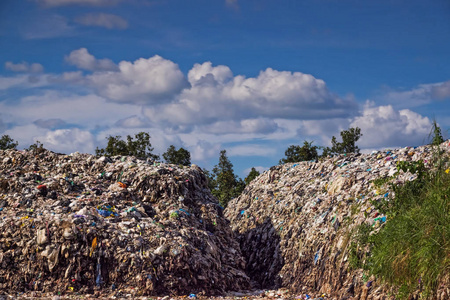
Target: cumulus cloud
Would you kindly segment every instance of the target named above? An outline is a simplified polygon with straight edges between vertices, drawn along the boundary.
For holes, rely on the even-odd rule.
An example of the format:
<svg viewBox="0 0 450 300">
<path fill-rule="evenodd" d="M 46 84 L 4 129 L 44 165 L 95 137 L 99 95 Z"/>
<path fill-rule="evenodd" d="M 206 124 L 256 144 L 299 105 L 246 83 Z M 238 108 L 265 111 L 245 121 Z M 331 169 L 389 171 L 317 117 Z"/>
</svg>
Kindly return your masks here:
<svg viewBox="0 0 450 300">
<path fill-rule="evenodd" d="M 114 5 L 121 1 L 122 0 L 35 0 L 39 3 L 48 7 L 64 6 L 71 5 L 81 5 L 100 6 L 105 6 Z"/>
<path fill-rule="evenodd" d="M 75 150 L 84 153 L 94 153 L 94 144 L 95 140 L 93 135 L 88 131 L 75 128 L 73 129 L 61 129 L 53 131 L 48 131 L 45 135 L 37 136 L 36 139 L 43 143 L 44 147 L 51 150 L 56 152 L 69 153 L 73 152 Z"/>
<path fill-rule="evenodd" d="M 308 141 L 314 141 L 315 146 L 316 145 L 331 146 L 331 136 L 340 137 L 340 132 L 349 128 L 350 123 L 352 119 L 339 118 L 320 120 L 308 120 L 302 121 L 302 123 L 297 130 L 298 136 L 307 136 L 309 137 Z M 318 140 L 315 139 L 318 138 Z"/>
<path fill-rule="evenodd" d="M 93 71 L 113 71 L 119 68 L 109 59 L 97 59 L 92 55 L 88 51 L 86 48 L 80 48 L 80 49 L 72 51 L 69 55 L 64 58 L 69 63 L 81 69 Z"/>
<path fill-rule="evenodd" d="M 89 13 L 75 18 L 75 22 L 87 26 L 94 26 L 103 27 L 109 29 L 126 29 L 128 26 L 128 22 L 121 17 L 116 15 L 103 13 Z"/>
<path fill-rule="evenodd" d="M 14 72 L 18 72 L 35 73 L 43 72 L 44 69 L 42 65 L 38 63 L 34 63 L 30 64 L 26 62 L 23 62 L 15 64 L 13 62 L 7 61 L 5 64 L 5 69 L 10 70 Z"/>
<path fill-rule="evenodd" d="M 195 145 L 191 145 L 189 148 L 191 153 L 191 157 L 193 161 L 204 161 L 210 158 L 214 157 L 218 157 L 221 149 L 222 147 L 220 143 L 212 143 L 208 141 L 204 140 L 199 140 Z"/>
<path fill-rule="evenodd" d="M 426 138 L 431 130 L 431 122 L 428 118 L 423 116 L 408 109 L 399 110 L 395 110 L 391 105 L 374 107 L 369 104 L 364 108 L 361 116 L 356 117 L 351 123 L 349 127 L 360 127 L 363 134 L 359 141 L 358 145 L 363 148 L 390 147 L 399 147 L 420 145 L 426 143 Z"/>
<path fill-rule="evenodd" d="M 183 90 L 176 102 L 145 108 L 147 118 L 172 125 L 189 124 L 212 124 L 218 121 L 239 121 L 249 119 L 266 118 L 271 119 L 275 118 L 296 119 L 317 119 L 352 116 L 358 107 L 352 99 L 342 99 L 330 92 L 327 88 L 325 82 L 310 75 L 297 72 L 278 71 L 270 68 L 263 71 L 255 78 L 246 78 L 240 75 L 234 77 L 230 69 L 225 66 L 213 67 L 209 61 L 203 64 L 197 64 L 187 73 L 191 88 Z"/>
<path fill-rule="evenodd" d="M 134 62 L 122 61 L 119 64 L 119 70 L 116 72 L 95 72 L 87 77 L 93 87 L 103 96 L 113 101 L 125 103 L 152 104 L 168 101 L 189 85 L 178 65 L 157 55 L 148 59 L 140 58 Z"/>
<path fill-rule="evenodd" d="M 39 94 L 23 97 L 12 103 L 0 102 L 0 112 L 7 112 L 11 115 L 11 119 L 5 121 L 21 124 L 29 122 L 39 119 L 49 121 L 47 120 L 58 119 L 78 127 L 90 127 L 90 128 L 110 126 L 120 119 L 130 116 L 140 114 L 140 108 L 134 105 L 110 103 L 105 99 L 94 94 L 82 95 L 73 94 L 66 92 L 50 91 L 43 91 Z M 46 122 L 40 121 L 37 125 L 42 125 Z"/>
</svg>

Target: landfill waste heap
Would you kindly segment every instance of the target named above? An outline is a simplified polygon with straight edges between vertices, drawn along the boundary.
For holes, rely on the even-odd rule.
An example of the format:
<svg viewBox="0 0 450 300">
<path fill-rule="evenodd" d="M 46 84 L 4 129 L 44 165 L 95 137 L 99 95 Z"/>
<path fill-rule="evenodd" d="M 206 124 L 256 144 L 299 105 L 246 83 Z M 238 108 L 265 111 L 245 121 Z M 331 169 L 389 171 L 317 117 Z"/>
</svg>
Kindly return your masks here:
<svg viewBox="0 0 450 300">
<path fill-rule="evenodd" d="M 58 154 L 44 149 L 37 149 L 32 151 L 0 150 L 0 293 L 19 295 L 23 293 L 71 294 L 76 295 L 96 293 L 100 295 L 184 295 L 192 293 L 211 295 L 249 289 L 249 279 L 245 272 L 245 262 L 221 207 L 208 188 L 206 176 L 198 166 L 186 167 L 156 163 L 131 157 L 97 157 L 87 154 L 74 153 L 69 155 Z"/>
<path fill-rule="evenodd" d="M 434 149 L 430 146 L 422 146 L 414 148 L 409 147 L 390 151 L 375 151 L 370 154 L 355 154 L 341 155 L 321 161 L 311 161 L 274 166 L 252 181 L 239 197 L 230 201 L 225 211 L 225 216 L 231 221 L 231 225 L 238 238 L 242 252 L 246 259 L 246 270 L 248 275 L 259 284 L 259 288 L 289 288 L 291 292 L 303 295 L 307 294 L 319 297 L 324 294 L 332 299 L 386 299 L 390 292 L 372 277 L 368 277 L 362 270 L 349 268 L 350 246 L 354 239 L 356 229 L 364 223 L 372 226 L 373 233 L 377 231 L 389 220 L 375 208 L 374 203 L 382 199 L 394 199 L 389 183 L 377 187 L 372 181 L 378 178 L 391 178 L 391 182 L 399 184 L 408 180 L 414 180 L 417 176 L 407 172 L 397 172 L 397 161 L 422 161 L 430 168 Z M 450 299 L 450 279 L 437 294 L 439 299 Z M 448 140 L 439 147 L 449 156 L 450 146 Z"/>
</svg>

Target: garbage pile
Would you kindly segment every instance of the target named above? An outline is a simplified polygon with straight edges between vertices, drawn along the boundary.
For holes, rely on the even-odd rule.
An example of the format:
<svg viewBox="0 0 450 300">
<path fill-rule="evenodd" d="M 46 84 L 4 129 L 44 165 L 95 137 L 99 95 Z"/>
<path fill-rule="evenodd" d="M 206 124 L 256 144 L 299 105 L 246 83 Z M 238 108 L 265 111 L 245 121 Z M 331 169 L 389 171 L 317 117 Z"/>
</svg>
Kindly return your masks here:
<svg viewBox="0 0 450 300">
<path fill-rule="evenodd" d="M 388 184 L 374 185 L 374 179 L 384 178 L 399 184 L 408 180 L 414 180 L 417 176 L 407 172 L 397 172 L 397 161 L 414 161 L 423 160 L 426 166 L 430 164 L 433 153 L 431 146 L 423 146 L 415 148 L 409 147 L 395 150 L 375 151 L 370 154 L 357 154 L 341 155 L 322 161 L 311 161 L 274 166 L 252 181 L 239 197 L 230 201 L 224 215 L 231 221 L 233 231 L 237 233 L 242 252 L 246 259 L 247 274 L 259 284 L 258 288 L 288 288 L 294 293 L 308 294 L 319 298 L 324 294 L 337 299 L 352 297 L 359 299 L 371 299 L 386 294 L 381 285 L 358 269 L 349 270 L 349 250 L 357 227 L 364 223 L 371 225 L 375 232 L 388 220 L 372 204 L 381 199 L 392 199 L 394 196 Z M 447 142 L 440 146 L 449 155 L 450 146 Z"/>
<path fill-rule="evenodd" d="M 221 294 L 227 291 L 237 291 L 249 288 L 249 279 L 245 273 L 245 262 L 221 207 L 209 191 L 206 176 L 198 166 L 185 167 L 151 162 L 130 157 L 97 157 L 86 154 L 75 153 L 68 155 L 58 154 L 42 149 L 30 151 L 20 151 L 12 150 L 0 151 L 0 292 L 15 295 L 35 291 L 52 294 L 73 295 L 96 293 L 119 296 L 125 294 L 136 296 L 143 295 L 186 295 L 199 293 L 205 295 Z"/>
</svg>

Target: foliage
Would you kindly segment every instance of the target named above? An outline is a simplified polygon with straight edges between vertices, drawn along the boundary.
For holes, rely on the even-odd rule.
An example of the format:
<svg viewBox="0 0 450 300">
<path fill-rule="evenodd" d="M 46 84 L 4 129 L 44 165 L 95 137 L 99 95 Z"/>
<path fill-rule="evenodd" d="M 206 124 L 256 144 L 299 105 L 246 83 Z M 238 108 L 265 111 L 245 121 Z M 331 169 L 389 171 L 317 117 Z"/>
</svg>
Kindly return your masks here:
<svg viewBox="0 0 450 300">
<path fill-rule="evenodd" d="M 218 166 L 217 164 L 213 169 L 212 174 L 209 174 L 209 184 L 210 188 L 212 187 L 211 191 L 214 196 L 218 198 L 220 204 L 224 207 L 226 207 L 229 201 L 233 198 L 239 196 L 245 187 L 244 181 L 236 176 L 233 170 L 233 166 L 231 162 L 228 158 L 226 154 L 226 150 L 222 150 L 220 154 Z"/>
<path fill-rule="evenodd" d="M 26 150 L 31 151 L 36 151 L 40 152 L 44 149 L 43 144 L 44 143 L 41 143 L 38 139 L 35 143 L 30 145 Z"/>
<path fill-rule="evenodd" d="M 379 211 L 387 216 L 387 221 L 379 231 L 371 235 L 367 234 L 368 230 L 360 228 L 349 249 L 349 266 L 354 269 L 363 267 L 376 277 L 388 284 L 398 288 L 398 298 L 405 298 L 419 288 L 425 297 L 432 296 L 438 287 L 440 281 L 450 275 L 450 175 L 442 168 L 427 170 L 422 160 L 415 162 L 399 162 L 397 166 L 398 171 L 410 172 L 418 176 L 414 181 L 407 181 L 402 185 L 391 184 L 395 195 L 394 199 L 384 198 L 374 203 Z"/>
<path fill-rule="evenodd" d="M 247 185 L 254 179 L 260 175 L 260 172 L 258 171 L 253 167 L 252 168 L 248 175 L 244 180 L 245 184 Z"/>
<path fill-rule="evenodd" d="M 3 135 L 0 139 L 0 150 L 14 149 L 18 146 L 18 142 L 13 140 L 9 135 Z"/>
<path fill-rule="evenodd" d="M 442 137 L 441 129 L 437 124 L 436 120 L 433 120 L 432 128 L 430 134 L 431 140 L 431 144 L 435 146 L 439 146 L 440 144 L 444 142 L 443 135 Z"/>
<path fill-rule="evenodd" d="M 368 223 L 363 223 L 357 227 L 353 236 L 353 240 L 350 246 L 349 255 L 349 267 L 352 269 L 358 269 L 364 267 L 364 261 L 367 257 L 367 254 L 364 249 L 369 243 L 370 239 L 370 233 L 372 232 L 372 228 Z"/>
<path fill-rule="evenodd" d="M 394 178 L 392 177 L 386 176 L 388 177 L 380 177 L 375 179 L 371 181 L 374 185 L 374 186 L 378 188 L 383 186 L 385 184 L 389 182 Z"/>
<path fill-rule="evenodd" d="M 333 136 L 331 141 L 332 143 L 332 148 L 326 147 L 324 148 L 322 156 L 326 157 L 329 155 L 337 154 L 354 153 L 359 153 L 360 150 L 356 143 L 359 139 L 363 135 L 360 128 L 356 127 L 357 128 L 349 128 L 348 130 L 344 130 L 339 133 L 342 139 L 342 142 L 338 142 L 335 136 Z"/>
<path fill-rule="evenodd" d="M 393 216 L 381 231 L 374 236 L 370 268 L 373 274 L 381 278 L 389 284 L 399 286 L 406 295 L 418 288 L 418 283 L 421 282 L 425 295 L 430 295 L 435 291 L 440 280 L 445 276 L 450 276 L 450 176 L 441 169 L 434 173 L 427 173 L 426 178 L 418 185 L 407 184 L 397 189 L 395 199 L 396 205 L 391 205 L 388 214 Z"/>
<path fill-rule="evenodd" d="M 292 145 L 288 147 L 285 153 L 286 158 L 281 159 L 279 162 L 281 164 L 293 162 L 307 161 L 312 160 L 318 159 L 318 154 L 317 150 L 320 148 L 318 146 L 314 146 L 312 145 L 313 141 L 309 142 L 305 141 L 304 142 L 303 146 L 296 145 Z"/>
<path fill-rule="evenodd" d="M 121 140 L 121 136 L 111 136 L 107 137 L 108 142 L 106 148 L 99 149 L 98 146 L 95 151 L 97 156 L 116 156 L 114 155 L 135 156 L 141 158 L 149 158 L 155 160 L 159 159 L 159 157 L 151 153 L 154 150 L 151 146 L 150 137 L 149 133 L 141 132 L 136 134 L 134 139 L 128 134 L 126 141 Z"/>
<path fill-rule="evenodd" d="M 183 148 L 179 148 L 178 150 L 172 145 L 170 145 L 165 153 L 162 155 L 166 162 L 172 164 L 187 166 L 191 165 L 191 159 L 190 161 L 191 156 L 189 151 Z"/>
</svg>

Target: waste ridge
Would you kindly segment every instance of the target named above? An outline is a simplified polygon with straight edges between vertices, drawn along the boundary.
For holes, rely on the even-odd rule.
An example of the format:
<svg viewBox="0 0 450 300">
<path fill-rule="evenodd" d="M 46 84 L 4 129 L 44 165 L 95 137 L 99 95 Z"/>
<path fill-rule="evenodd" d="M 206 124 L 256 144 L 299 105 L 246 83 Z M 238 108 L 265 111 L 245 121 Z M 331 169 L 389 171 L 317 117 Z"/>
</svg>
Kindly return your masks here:
<svg viewBox="0 0 450 300">
<path fill-rule="evenodd" d="M 397 173 L 397 161 L 422 161 L 430 169 L 434 152 L 431 146 L 421 146 L 381 151 L 374 151 L 370 154 L 353 154 L 341 155 L 319 161 L 310 161 L 273 166 L 251 182 L 239 197 L 230 201 L 225 211 L 225 215 L 231 222 L 232 229 L 237 235 L 242 252 L 246 259 L 246 271 L 249 276 L 258 283 L 257 288 L 288 288 L 292 293 L 318 297 L 324 295 L 333 299 L 376 299 L 388 297 L 391 291 L 361 269 L 350 269 L 351 246 L 358 228 L 362 224 L 370 225 L 372 232 L 378 231 L 389 220 L 376 209 L 375 203 L 382 200 L 393 200 L 395 195 L 387 182 L 398 184 L 417 178 L 415 174 L 402 172 Z M 438 292 L 437 299 L 450 299 L 449 282 L 443 284 Z M 447 157 L 450 153 L 450 145 L 448 141 L 439 146 Z M 373 181 L 380 178 L 386 178 L 386 184 L 375 185 Z M 357 249 L 357 251 L 365 251 L 368 249 Z"/>
<path fill-rule="evenodd" d="M 119 297 L 125 295 L 188 295 L 192 293 L 207 295 L 222 294 L 226 291 L 241 291 L 249 288 L 249 279 L 245 272 L 245 262 L 221 207 L 208 188 L 206 176 L 198 166 L 185 167 L 152 162 L 131 157 L 97 157 L 87 154 L 74 153 L 69 155 L 59 154 L 43 149 L 31 151 L 6 150 L 0 152 L 0 294 L 23 295 L 35 292 L 58 295 L 81 295 L 98 293 Z"/>
</svg>

